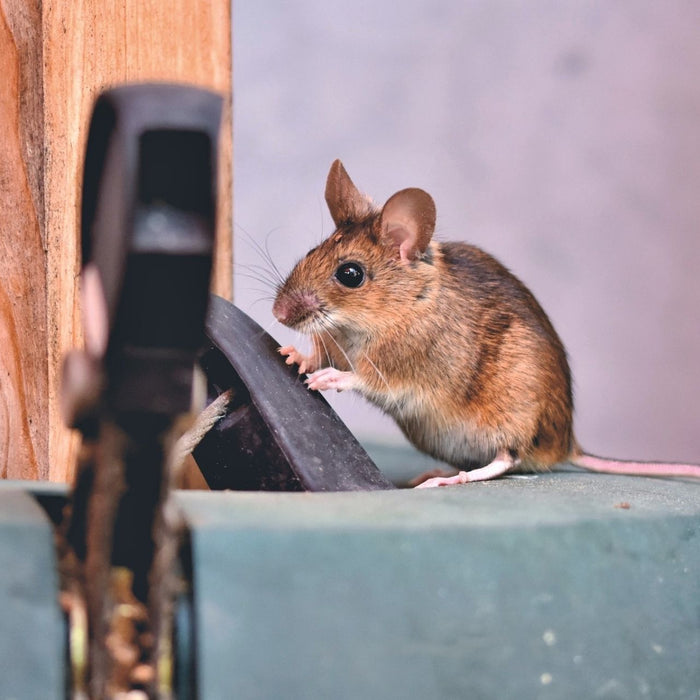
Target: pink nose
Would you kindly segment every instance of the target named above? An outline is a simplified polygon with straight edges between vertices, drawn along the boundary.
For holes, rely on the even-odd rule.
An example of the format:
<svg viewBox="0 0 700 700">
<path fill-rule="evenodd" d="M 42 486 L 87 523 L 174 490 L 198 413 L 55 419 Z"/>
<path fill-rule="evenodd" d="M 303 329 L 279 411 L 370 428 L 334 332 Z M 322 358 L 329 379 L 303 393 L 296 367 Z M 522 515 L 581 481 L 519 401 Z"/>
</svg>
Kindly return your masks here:
<svg viewBox="0 0 700 700">
<path fill-rule="evenodd" d="M 284 298 L 278 297 L 274 302 L 272 310 L 273 314 L 278 321 L 284 324 L 288 320 L 289 316 L 289 304 L 288 300 Z"/>
<path fill-rule="evenodd" d="M 273 304 L 273 314 L 279 322 L 290 327 L 293 327 L 313 315 L 319 308 L 320 303 L 318 297 L 315 293 L 306 291 L 296 291 L 291 293 L 280 293 Z"/>
</svg>

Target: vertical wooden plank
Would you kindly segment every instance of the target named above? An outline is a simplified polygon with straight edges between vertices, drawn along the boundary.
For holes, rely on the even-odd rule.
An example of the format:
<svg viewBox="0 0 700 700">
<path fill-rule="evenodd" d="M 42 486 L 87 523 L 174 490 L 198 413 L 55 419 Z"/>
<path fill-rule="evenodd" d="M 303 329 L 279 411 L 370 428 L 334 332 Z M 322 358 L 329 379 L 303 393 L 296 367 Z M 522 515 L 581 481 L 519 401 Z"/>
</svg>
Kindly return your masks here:
<svg viewBox="0 0 700 700">
<path fill-rule="evenodd" d="M 126 0 L 126 80 L 179 80 L 210 88 L 227 96 L 223 118 L 219 180 L 217 249 L 212 290 L 228 299 L 232 299 L 232 274 L 231 270 L 232 250 L 232 196 L 231 81 L 231 0 L 175 0 L 166 4 L 158 0 Z M 149 41 L 147 37 L 157 37 L 159 41 Z"/>
<path fill-rule="evenodd" d="M 125 37 L 127 59 L 125 80 L 179 80 L 210 88 L 227 96 L 223 118 L 219 180 L 217 248 L 212 288 L 216 293 L 228 299 L 232 299 L 232 204 L 231 75 L 231 0 L 176 0 L 166 3 L 156 0 L 126 0 Z M 148 37 L 159 37 L 155 42 Z"/>
<path fill-rule="evenodd" d="M 46 165 L 46 228 L 48 232 L 48 313 L 51 320 L 48 375 L 49 393 L 51 479 L 70 478 L 65 466 L 74 463 L 76 442 L 61 425 L 58 400 L 61 358 L 65 351 L 79 342 L 76 277 L 78 266 L 78 248 L 80 173 L 90 111 L 95 97 L 102 89 L 122 82 L 156 80 L 186 82 L 214 89 L 227 96 L 225 124 L 231 121 L 231 73 L 230 0 L 176 0 L 166 3 L 153 0 L 123 0 L 107 3 L 90 0 L 43 0 L 44 38 L 44 108 L 46 140 L 50 147 Z M 231 128 L 225 126 L 222 135 L 216 268 L 213 285 L 215 292 L 229 298 L 232 293 L 231 266 Z"/>
<path fill-rule="evenodd" d="M 150 0 L 118 0 L 106 4 L 97 0 L 0 0 L 0 117 L 4 131 L 0 144 L 0 208 L 4 220 L 0 246 L 5 272 L 0 278 L 0 443 L 0 477 L 70 480 L 78 439 L 63 426 L 59 410 L 60 372 L 63 353 L 81 343 L 77 285 L 79 268 L 79 211 L 82 165 L 89 114 L 96 94 L 105 87 L 128 81 L 159 80 L 187 82 L 217 90 L 227 96 L 225 124 L 231 124 L 231 73 L 230 0 L 175 0 L 166 4 Z M 225 126 L 222 135 L 216 270 L 212 288 L 221 295 L 231 298 L 231 126 Z"/>
<path fill-rule="evenodd" d="M 41 67 L 41 18 L 37 3 L 15 2 L 0 2 L 0 121 L 3 131 L 0 141 L 0 258 L 3 264 L 0 279 L 0 440 L 0 478 L 21 479 L 45 478 L 48 474 L 47 453 L 49 427 L 46 405 L 48 374 L 46 363 L 46 311 L 45 242 L 42 237 L 43 195 L 41 186 L 43 137 Z"/>
</svg>

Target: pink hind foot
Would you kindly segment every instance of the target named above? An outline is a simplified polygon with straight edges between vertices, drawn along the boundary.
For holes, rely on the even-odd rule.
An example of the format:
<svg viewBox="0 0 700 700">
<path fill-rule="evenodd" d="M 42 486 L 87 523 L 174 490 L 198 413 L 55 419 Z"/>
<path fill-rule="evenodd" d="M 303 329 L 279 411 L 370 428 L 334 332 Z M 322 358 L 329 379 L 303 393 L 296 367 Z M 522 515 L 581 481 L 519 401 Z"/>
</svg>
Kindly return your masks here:
<svg viewBox="0 0 700 700">
<path fill-rule="evenodd" d="M 461 484 L 467 483 L 470 481 L 469 472 L 461 471 L 459 473 L 453 476 L 441 476 L 429 478 L 416 486 L 415 488 L 429 488 Z"/>
<path fill-rule="evenodd" d="M 454 475 L 454 470 L 441 468 L 438 467 L 422 473 L 414 477 L 407 482 L 409 486 L 416 488 L 431 478 L 444 477 L 450 477 Z"/>
<path fill-rule="evenodd" d="M 495 459 L 489 464 L 481 468 L 469 471 L 460 471 L 457 475 L 448 477 L 441 476 L 429 479 L 415 487 L 417 488 L 429 488 L 461 484 L 479 481 L 485 481 L 497 478 L 504 475 L 513 470 L 520 464 L 520 460 L 516 459 L 507 451 L 503 451 L 498 453 Z"/>
</svg>

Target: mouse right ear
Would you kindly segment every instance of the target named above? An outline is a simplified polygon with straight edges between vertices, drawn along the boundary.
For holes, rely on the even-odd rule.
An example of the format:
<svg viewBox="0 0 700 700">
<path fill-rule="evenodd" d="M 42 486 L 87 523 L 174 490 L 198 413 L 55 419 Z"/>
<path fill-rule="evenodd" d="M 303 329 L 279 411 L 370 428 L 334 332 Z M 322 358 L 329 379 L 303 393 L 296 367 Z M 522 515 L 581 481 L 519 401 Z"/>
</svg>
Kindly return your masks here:
<svg viewBox="0 0 700 700">
<path fill-rule="evenodd" d="M 371 210 L 371 205 L 368 199 L 362 195 L 353 183 L 340 160 L 336 159 L 333 163 L 328 174 L 325 192 L 325 198 L 335 225 L 338 227 L 342 224 L 358 220 L 368 215 Z"/>
<path fill-rule="evenodd" d="M 436 220 L 436 209 L 432 197 L 422 189 L 414 188 L 408 188 L 395 193 L 385 204 L 381 214 L 381 234 L 385 244 L 392 246 L 397 250 L 400 260 L 405 263 L 412 261 L 425 252 L 434 232 Z"/>
</svg>

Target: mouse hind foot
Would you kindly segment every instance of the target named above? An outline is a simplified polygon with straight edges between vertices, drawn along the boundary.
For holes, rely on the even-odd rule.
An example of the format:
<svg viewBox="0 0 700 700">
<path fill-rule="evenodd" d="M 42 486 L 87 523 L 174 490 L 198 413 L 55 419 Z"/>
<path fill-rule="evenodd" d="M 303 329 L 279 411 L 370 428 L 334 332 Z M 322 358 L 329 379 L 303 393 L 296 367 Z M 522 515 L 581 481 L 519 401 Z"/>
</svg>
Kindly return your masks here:
<svg viewBox="0 0 700 700">
<path fill-rule="evenodd" d="M 417 488 L 429 488 L 461 484 L 480 481 L 486 481 L 498 478 L 515 470 L 520 466 L 520 459 L 509 451 L 505 450 L 499 452 L 491 463 L 485 466 L 469 471 L 461 471 L 457 474 L 453 476 L 440 476 L 428 479 L 422 483 L 418 484 Z"/>
</svg>

